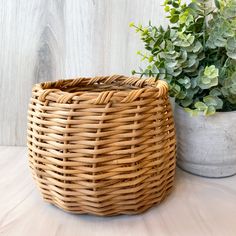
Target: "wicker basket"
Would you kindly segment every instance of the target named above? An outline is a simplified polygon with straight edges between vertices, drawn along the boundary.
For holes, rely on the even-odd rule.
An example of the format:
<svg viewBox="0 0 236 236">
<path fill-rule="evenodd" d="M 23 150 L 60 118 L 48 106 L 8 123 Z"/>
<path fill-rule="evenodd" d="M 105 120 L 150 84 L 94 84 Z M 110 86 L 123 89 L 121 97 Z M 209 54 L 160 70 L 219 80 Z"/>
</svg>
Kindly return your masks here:
<svg viewBox="0 0 236 236">
<path fill-rule="evenodd" d="M 33 176 L 45 200 L 67 211 L 75 213 L 87 213 L 101 215 L 134 214 L 142 212 L 163 200 L 172 188 L 175 169 L 176 142 L 175 137 L 175 131 L 172 112 L 167 93 L 168 89 L 165 82 L 152 79 L 129 78 L 122 76 L 110 76 L 105 77 L 82 78 L 37 84 L 33 89 L 28 112 L 28 140 L 29 162 Z"/>
</svg>

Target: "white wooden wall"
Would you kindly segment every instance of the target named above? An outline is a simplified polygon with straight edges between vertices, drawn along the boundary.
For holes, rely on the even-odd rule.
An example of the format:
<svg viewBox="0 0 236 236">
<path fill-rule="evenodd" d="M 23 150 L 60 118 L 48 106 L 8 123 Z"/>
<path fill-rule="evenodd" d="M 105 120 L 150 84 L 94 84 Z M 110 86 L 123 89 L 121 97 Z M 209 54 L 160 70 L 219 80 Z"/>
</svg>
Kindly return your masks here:
<svg viewBox="0 0 236 236">
<path fill-rule="evenodd" d="M 130 22 L 147 24 L 149 19 L 156 23 L 165 24 L 164 11 L 161 5 L 163 1 L 154 0 L 35 0 L 0 0 L 0 145 L 26 145 L 26 127 L 27 105 L 31 92 L 32 85 L 38 82 L 78 76 L 88 76 L 118 74 L 130 75 L 132 69 L 137 68 L 140 60 L 136 54 L 137 50 L 142 49 L 142 44 L 134 30 L 129 28 Z"/>
</svg>

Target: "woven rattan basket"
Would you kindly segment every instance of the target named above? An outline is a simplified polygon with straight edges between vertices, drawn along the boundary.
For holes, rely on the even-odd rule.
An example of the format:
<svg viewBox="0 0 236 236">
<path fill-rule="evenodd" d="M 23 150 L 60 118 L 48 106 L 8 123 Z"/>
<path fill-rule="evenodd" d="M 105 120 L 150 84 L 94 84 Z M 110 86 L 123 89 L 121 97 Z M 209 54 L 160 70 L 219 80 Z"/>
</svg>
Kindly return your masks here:
<svg viewBox="0 0 236 236">
<path fill-rule="evenodd" d="M 82 78 L 70 80 L 62 80 L 54 82 L 45 82 L 34 86 L 28 112 L 28 140 L 29 162 L 33 176 L 45 200 L 67 211 L 77 213 L 89 213 L 99 215 L 133 214 L 142 212 L 163 200 L 172 188 L 175 169 L 175 156 L 176 148 L 175 131 L 171 108 L 168 97 L 168 89 L 165 82 L 152 79 L 129 78 L 122 76 L 106 76 L 108 77 Z"/>
</svg>

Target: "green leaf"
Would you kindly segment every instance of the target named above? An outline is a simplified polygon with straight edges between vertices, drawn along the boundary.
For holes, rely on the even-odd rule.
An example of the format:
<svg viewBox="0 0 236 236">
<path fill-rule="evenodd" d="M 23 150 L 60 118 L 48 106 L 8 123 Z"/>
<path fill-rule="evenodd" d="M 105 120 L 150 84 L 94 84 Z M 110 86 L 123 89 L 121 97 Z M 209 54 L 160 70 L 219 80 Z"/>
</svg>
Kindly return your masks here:
<svg viewBox="0 0 236 236">
<path fill-rule="evenodd" d="M 215 46 L 218 47 L 225 47 L 226 43 L 227 43 L 226 39 L 222 38 L 224 37 L 219 36 L 215 36 L 214 43 Z"/>
<path fill-rule="evenodd" d="M 181 100 L 185 98 L 187 94 L 186 90 L 184 91 L 185 90 L 181 90 L 176 96 L 177 99 Z"/>
<path fill-rule="evenodd" d="M 166 64 L 166 66 L 170 68 L 174 68 L 177 64 L 179 62 L 172 60 L 171 61 L 167 61 Z"/>
<path fill-rule="evenodd" d="M 173 7 L 178 8 L 179 7 L 179 3 L 181 2 L 175 0 L 173 1 L 172 2 Z"/>
<path fill-rule="evenodd" d="M 179 15 L 175 14 L 176 15 L 172 15 L 170 19 L 170 22 L 174 24 L 175 23 L 179 20 Z"/>
<path fill-rule="evenodd" d="M 177 84 L 173 84 L 169 87 L 171 87 L 171 89 L 174 93 L 174 94 L 178 95 L 178 94 L 181 90 L 180 86 Z"/>
<path fill-rule="evenodd" d="M 188 6 L 189 8 L 195 11 L 201 11 L 202 10 L 199 5 L 196 1 L 194 2 L 193 0 Z"/>
<path fill-rule="evenodd" d="M 235 60 L 236 60 L 236 51 L 228 51 L 227 54 L 227 56 Z"/>
<path fill-rule="evenodd" d="M 231 96 L 227 97 L 227 100 L 232 104 L 236 104 L 236 96 L 234 95 L 235 96 L 229 95 Z M 230 110 L 236 110 L 234 109 L 236 108 L 232 109 Z"/>
<path fill-rule="evenodd" d="M 178 59 L 178 61 L 180 64 L 184 63 L 187 59 L 188 53 L 187 55 L 187 51 L 182 49 L 180 53 L 180 55 Z"/>
<path fill-rule="evenodd" d="M 201 102 L 197 102 L 194 104 L 195 108 L 196 108 L 200 111 L 205 111 L 206 108 L 207 110 L 207 105 L 205 103 Z"/>
<path fill-rule="evenodd" d="M 236 84 L 234 84 L 230 87 L 232 88 L 229 88 L 230 93 L 234 95 L 236 95 Z"/>
<path fill-rule="evenodd" d="M 212 96 L 218 96 L 222 95 L 222 94 L 219 88 L 215 88 L 211 90 L 209 94 Z"/>
<path fill-rule="evenodd" d="M 196 53 L 200 51 L 203 47 L 201 43 L 202 42 L 197 41 L 193 48 L 193 53 Z"/>
<path fill-rule="evenodd" d="M 204 103 L 208 106 L 213 106 L 217 109 L 222 109 L 223 105 L 223 102 L 220 98 L 209 95 L 203 98 Z"/>
<path fill-rule="evenodd" d="M 187 34 L 187 35 L 181 32 L 178 33 L 178 37 L 177 39 L 174 43 L 174 45 L 181 47 L 189 47 L 193 43 L 195 38 L 194 35 L 190 34 Z"/>
<path fill-rule="evenodd" d="M 134 27 L 135 26 L 134 22 L 130 22 L 129 27 Z"/>
<path fill-rule="evenodd" d="M 164 9 L 166 11 L 164 12 L 169 12 L 170 8 L 170 6 L 166 5 Z"/>
<path fill-rule="evenodd" d="M 235 1 L 230 1 L 228 2 L 232 4 L 226 4 L 228 5 L 227 6 L 224 10 L 223 13 L 224 17 L 228 19 L 232 18 L 236 16 L 236 11 L 235 7 L 236 9 Z M 235 3 L 233 4 L 231 3 Z"/>
<path fill-rule="evenodd" d="M 203 100 L 206 105 L 211 106 L 209 105 L 216 106 L 217 106 L 217 102 L 215 98 L 215 97 L 209 95 L 209 96 L 204 97 Z"/>
<path fill-rule="evenodd" d="M 206 66 L 205 68 L 204 73 L 205 76 L 211 79 L 215 78 L 219 75 L 219 71 L 218 68 L 217 68 L 213 65 L 209 66 L 210 67 Z"/>
<path fill-rule="evenodd" d="M 196 116 L 199 114 L 199 111 L 196 109 L 184 108 L 184 109 L 191 117 Z"/>
<path fill-rule="evenodd" d="M 236 59 L 236 37 L 232 37 L 227 40 L 226 48 L 227 52 L 227 56 L 233 59 Z"/>
<path fill-rule="evenodd" d="M 149 63 L 153 61 L 153 56 L 151 55 L 148 59 Z"/>
<path fill-rule="evenodd" d="M 185 97 L 184 100 L 181 100 L 181 104 L 183 107 L 187 107 L 192 104 L 192 98 Z"/>
<path fill-rule="evenodd" d="M 178 80 L 179 83 L 185 85 L 190 83 L 190 79 L 186 76 L 185 77 Z"/>
<path fill-rule="evenodd" d="M 220 5 L 219 0 L 214 0 L 215 6 L 219 9 L 220 9 Z"/>
<path fill-rule="evenodd" d="M 230 78 L 233 83 L 236 83 L 236 71 L 234 71 L 231 76 L 231 78 Z"/>
<path fill-rule="evenodd" d="M 208 78 L 205 76 L 201 76 L 200 78 L 199 76 L 198 86 L 202 89 L 208 89 L 217 85 L 218 85 L 218 77 L 212 79 Z"/>
<path fill-rule="evenodd" d="M 184 24 L 188 25 L 193 21 L 193 17 L 189 12 L 189 10 L 185 10 L 184 12 L 180 14 L 179 18 L 179 22 L 180 24 Z"/>
<path fill-rule="evenodd" d="M 164 68 L 159 68 L 159 77 L 161 80 L 165 79 L 166 75 L 166 69 Z"/>
<path fill-rule="evenodd" d="M 189 59 L 182 64 L 183 68 L 187 68 L 192 67 L 196 62 L 197 64 L 197 62 L 196 58 L 192 57 L 189 56 Z"/>
<path fill-rule="evenodd" d="M 206 110 L 204 111 L 204 115 L 209 116 L 215 114 L 216 110 L 214 106 L 208 106 Z"/>
<path fill-rule="evenodd" d="M 234 51 L 236 48 L 236 38 L 234 37 L 232 37 L 228 39 L 226 45 L 226 49 L 230 51 Z"/>
<path fill-rule="evenodd" d="M 155 74 L 159 74 L 160 72 L 156 65 L 154 64 L 151 69 L 154 75 Z"/>
<path fill-rule="evenodd" d="M 210 78 L 206 76 L 202 76 L 201 78 L 201 82 L 205 85 L 207 85 L 211 83 L 211 78 Z"/>
<path fill-rule="evenodd" d="M 181 68 L 177 68 L 179 69 L 175 69 L 172 73 L 172 76 L 176 77 L 180 75 L 182 73 L 182 69 Z"/>
<path fill-rule="evenodd" d="M 212 37 L 209 37 L 206 43 L 206 47 L 213 49 L 217 48 L 216 47 L 216 45 L 215 45 L 213 40 Z"/>
</svg>

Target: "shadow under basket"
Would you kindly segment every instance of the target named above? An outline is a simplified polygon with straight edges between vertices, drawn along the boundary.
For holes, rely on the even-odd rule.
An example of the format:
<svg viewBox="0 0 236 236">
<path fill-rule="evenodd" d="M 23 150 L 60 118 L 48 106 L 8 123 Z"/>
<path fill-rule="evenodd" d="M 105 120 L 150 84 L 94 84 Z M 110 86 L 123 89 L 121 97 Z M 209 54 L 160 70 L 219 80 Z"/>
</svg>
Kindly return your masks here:
<svg viewBox="0 0 236 236">
<path fill-rule="evenodd" d="M 101 215 L 137 214 L 143 212 L 152 206 L 161 202 L 172 189 L 175 170 L 176 148 L 175 130 L 172 112 L 168 97 L 168 88 L 166 83 L 161 80 L 132 78 L 116 75 L 103 77 L 81 78 L 36 84 L 33 89 L 28 112 L 28 144 L 29 164 L 35 181 L 44 199 L 66 211 L 81 214 L 85 213 Z"/>
</svg>

